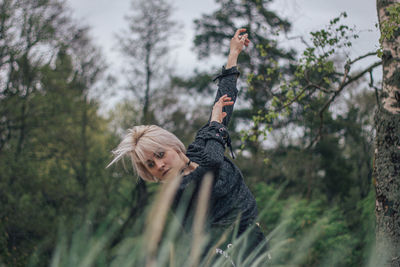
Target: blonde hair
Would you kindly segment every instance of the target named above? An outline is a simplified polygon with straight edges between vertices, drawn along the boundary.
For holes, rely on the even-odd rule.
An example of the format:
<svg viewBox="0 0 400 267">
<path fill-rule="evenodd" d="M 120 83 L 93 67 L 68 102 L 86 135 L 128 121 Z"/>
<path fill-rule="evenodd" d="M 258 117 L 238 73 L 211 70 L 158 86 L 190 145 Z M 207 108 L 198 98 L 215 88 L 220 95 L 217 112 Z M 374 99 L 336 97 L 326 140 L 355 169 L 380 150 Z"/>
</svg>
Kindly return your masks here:
<svg viewBox="0 0 400 267">
<path fill-rule="evenodd" d="M 116 149 L 112 151 L 114 158 L 109 164 L 107 168 L 124 157 L 129 155 L 131 159 L 133 167 L 137 173 L 144 181 L 157 182 L 157 178 L 153 177 L 147 170 L 145 164 L 145 152 L 151 152 L 155 153 L 160 149 L 173 149 L 178 152 L 186 153 L 186 150 L 182 142 L 172 133 L 156 125 L 141 125 L 139 126 L 135 126 L 128 130 L 128 134 L 123 139 Z"/>
</svg>

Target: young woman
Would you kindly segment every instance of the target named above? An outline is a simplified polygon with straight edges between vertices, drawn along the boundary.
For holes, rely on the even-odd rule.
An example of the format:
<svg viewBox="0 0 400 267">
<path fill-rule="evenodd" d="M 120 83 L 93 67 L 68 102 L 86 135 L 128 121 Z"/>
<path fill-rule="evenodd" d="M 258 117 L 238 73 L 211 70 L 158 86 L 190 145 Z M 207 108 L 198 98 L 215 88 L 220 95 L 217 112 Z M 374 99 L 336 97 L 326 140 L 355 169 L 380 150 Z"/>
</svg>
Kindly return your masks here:
<svg viewBox="0 0 400 267">
<path fill-rule="evenodd" d="M 237 166 L 228 158 L 224 156 L 225 149 L 227 145 L 232 152 L 227 126 L 230 120 L 237 95 L 236 85 L 239 74 L 236 66 L 238 56 L 244 47 L 249 45 L 248 35 L 244 33 L 247 29 L 238 29 L 231 40 L 228 61 L 222 72 L 216 79 L 219 79 L 218 89 L 209 121 L 199 130 L 194 141 L 186 150 L 181 141 L 173 134 L 157 126 L 151 125 L 134 126 L 114 151 L 115 158 L 110 165 L 127 155 L 131 157 L 133 166 L 143 180 L 154 182 L 165 182 L 178 176 L 183 176 L 175 198 L 175 206 L 187 198 L 182 197 L 189 188 L 193 189 L 192 194 L 196 193 L 205 174 L 211 172 L 214 177 L 210 198 L 207 222 L 210 229 L 217 229 L 226 230 L 240 218 L 238 228 L 238 235 L 242 234 L 245 230 L 254 225 L 257 214 L 256 202 L 252 194 L 244 182 L 243 176 Z M 259 227 L 255 227 L 250 234 L 254 246 L 266 240 Z"/>
</svg>

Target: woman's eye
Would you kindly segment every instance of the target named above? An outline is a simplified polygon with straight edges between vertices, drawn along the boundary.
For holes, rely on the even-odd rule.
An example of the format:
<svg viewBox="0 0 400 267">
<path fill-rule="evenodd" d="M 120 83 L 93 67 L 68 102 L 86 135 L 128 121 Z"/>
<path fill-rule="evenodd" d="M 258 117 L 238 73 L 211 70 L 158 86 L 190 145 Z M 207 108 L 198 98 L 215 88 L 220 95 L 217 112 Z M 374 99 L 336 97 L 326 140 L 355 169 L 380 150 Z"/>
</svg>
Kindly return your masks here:
<svg viewBox="0 0 400 267">
<path fill-rule="evenodd" d="M 157 154 L 158 158 L 162 158 L 163 157 L 165 153 L 164 152 L 160 152 Z"/>
<path fill-rule="evenodd" d="M 154 167 L 154 163 L 152 162 L 148 162 L 147 164 L 149 168 L 150 168 Z"/>
</svg>

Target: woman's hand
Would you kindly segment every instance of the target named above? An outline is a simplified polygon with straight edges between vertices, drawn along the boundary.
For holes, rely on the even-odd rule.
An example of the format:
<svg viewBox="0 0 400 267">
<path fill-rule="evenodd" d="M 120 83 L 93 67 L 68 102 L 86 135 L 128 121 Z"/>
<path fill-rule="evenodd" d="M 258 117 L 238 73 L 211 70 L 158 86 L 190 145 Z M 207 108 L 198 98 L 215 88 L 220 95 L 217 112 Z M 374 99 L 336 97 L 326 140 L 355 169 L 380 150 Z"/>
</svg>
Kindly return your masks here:
<svg viewBox="0 0 400 267">
<path fill-rule="evenodd" d="M 224 106 L 233 105 L 234 103 L 234 101 L 230 101 L 231 99 L 232 98 L 225 94 L 214 104 L 211 116 L 211 120 L 209 121 L 215 121 L 221 123 L 222 123 L 223 119 L 227 116 L 227 113 L 222 111 L 222 110 Z"/>
<path fill-rule="evenodd" d="M 248 46 L 250 42 L 250 41 L 248 38 L 248 34 L 246 33 L 242 35 L 239 34 L 246 32 L 246 29 L 244 28 L 240 28 L 242 29 L 238 29 L 233 37 L 230 42 L 230 53 L 236 54 L 239 55 L 241 51 L 242 51 L 244 46 Z"/>
<path fill-rule="evenodd" d="M 231 40 L 230 45 L 230 52 L 228 58 L 228 62 L 226 66 L 226 70 L 232 67 L 237 65 L 237 59 L 239 55 L 243 49 L 244 46 L 248 46 L 250 42 L 248 38 L 248 33 L 241 35 L 240 34 L 245 32 L 247 30 L 243 28 L 237 30 L 234 36 Z"/>
</svg>

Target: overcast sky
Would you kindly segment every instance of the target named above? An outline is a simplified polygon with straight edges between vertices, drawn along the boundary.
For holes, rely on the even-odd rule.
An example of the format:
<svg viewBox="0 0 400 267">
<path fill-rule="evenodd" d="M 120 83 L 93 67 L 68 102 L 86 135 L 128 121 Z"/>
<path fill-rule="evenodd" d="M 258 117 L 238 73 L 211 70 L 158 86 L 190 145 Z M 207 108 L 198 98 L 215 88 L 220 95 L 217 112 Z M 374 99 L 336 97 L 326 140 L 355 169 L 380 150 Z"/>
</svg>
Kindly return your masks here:
<svg viewBox="0 0 400 267">
<path fill-rule="evenodd" d="M 346 11 L 349 16 L 344 22 L 351 26 L 355 25 L 360 33 L 360 37 L 351 50 L 351 54 L 356 56 L 369 51 L 378 49 L 378 30 L 374 27 L 377 20 L 375 0 L 275 0 L 271 7 L 280 16 L 289 20 L 292 24 L 293 32 L 289 35 L 307 35 L 310 31 L 319 29 L 328 24 L 330 19 L 338 16 L 341 12 Z M 123 17 L 129 13 L 131 0 L 67 0 L 74 13 L 74 17 L 87 26 L 91 27 L 91 34 L 96 45 L 102 49 L 104 55 L 112 69 L 116 70 L 121 67 L 122 58 L 116 46 L 115 34 L 126 28 L 126 22 Z M 176 62 L 176 71 L 183 75 L 196 67 L 208 69 L 207 63 L 222 66 L 223 62 L 216 61 L 198 62 L 195 54 L 191 52 L 194 33 L 193 20 L 201 17 L 202 14 L 213 12 L 217 7 L 214 0 L 171 0 L 175 9 L 174 18 L 182 23 L 183 29 L 182 44 L 178 48 L 174 58 Z M 300 43 L 294 43 L 288 45 L 302 48 Z"/>
</svg>

